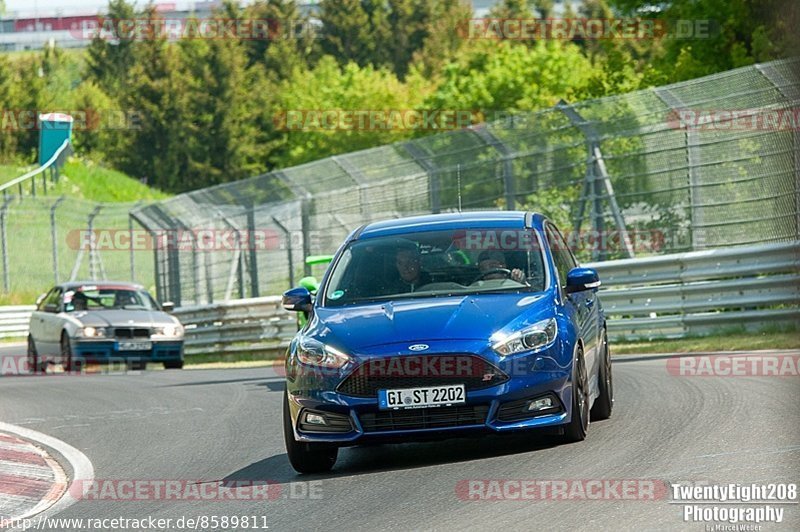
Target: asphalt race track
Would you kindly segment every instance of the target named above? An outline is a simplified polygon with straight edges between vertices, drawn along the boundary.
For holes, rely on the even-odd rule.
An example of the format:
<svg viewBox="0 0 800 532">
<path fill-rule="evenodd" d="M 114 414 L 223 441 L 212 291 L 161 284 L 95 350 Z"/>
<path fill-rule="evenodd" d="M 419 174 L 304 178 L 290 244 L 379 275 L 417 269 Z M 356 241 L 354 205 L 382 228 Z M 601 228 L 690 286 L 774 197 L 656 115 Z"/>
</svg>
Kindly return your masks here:
<svg viewBox="0 0 800 532">
<path fill-rule="evenodd" d="M 683 504 L 674 504 L 670 484 L 743 484 L 796 483 L 800 477 L 800 388 L 797 377 L 682 377 L 669 374 L 665 357 L 617 357 L 614 364 L 616 406 L 611 420 L 591 424 L 586 442 L 568 445 L 529 436 L 497 437 L 344 449 L 331 475 L 299 476 L 291 469 L 284 451 L 281 427 L 282 379 L 270 368 L 214 370 L 151 371 L 140 374 L 0 378 L 0 420 L 51 435 L 81 450 L 93 463 L 96 479 L 278 482 L 282 486 L 275 500 L 229 500 L 212 502 L 191 500 L 82 500 L 60 512 L 57 517 L 172 518 L 210 516 L 262 516 L 270 530 L 348 530 L 417 529 L 528 530 L 537 525 L 560 530 L 585 529 L 704 530 L 704 523 L 683 521 Z M 635 480 L 667 487 L 652 500 L 574 499 L 552 496 L 539 500 L 467 500 L 469 481 L 512 480 L 614 481 Z M 782 524 L 765 524 L 763 530 L 800 530 L 800 508 L 796 503 L 779 505 L 784 511 Z"/>
</svg>

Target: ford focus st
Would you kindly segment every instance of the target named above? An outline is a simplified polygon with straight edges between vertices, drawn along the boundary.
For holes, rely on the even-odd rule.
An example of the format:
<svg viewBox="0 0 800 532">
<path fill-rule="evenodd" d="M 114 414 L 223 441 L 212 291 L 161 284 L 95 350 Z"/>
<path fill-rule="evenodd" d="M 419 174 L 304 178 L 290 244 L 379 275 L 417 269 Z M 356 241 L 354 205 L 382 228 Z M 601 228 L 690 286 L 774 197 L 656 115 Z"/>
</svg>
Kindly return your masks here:
<svg viewBox="0 0 800 532">
<path fill-rule="evenodd" d="M 307 313 L 309 320 L 290 343 L 286 359 L 287 389 L 284 406 L 284 429 L 287 452 L 293 468 L 302 473 L 326 471 L 334 467 L 339 447 L 383 441 L 400 441 L 531 430 L 554 431 L 570 442 L 585 438 L 590 420 L 609 418 L 613 404 L 612 377 L 604 314 L 596 292 L 600 282 L 595 270 L 579 267 L 559 230 L 542 215 L 519 212 L 483 212 L 424 216 L 368 224 L 351 233 L 336 254 L 313 300 L 306 288 L 293 288 L 282 296 L 285 309 Z"/>
</svg>

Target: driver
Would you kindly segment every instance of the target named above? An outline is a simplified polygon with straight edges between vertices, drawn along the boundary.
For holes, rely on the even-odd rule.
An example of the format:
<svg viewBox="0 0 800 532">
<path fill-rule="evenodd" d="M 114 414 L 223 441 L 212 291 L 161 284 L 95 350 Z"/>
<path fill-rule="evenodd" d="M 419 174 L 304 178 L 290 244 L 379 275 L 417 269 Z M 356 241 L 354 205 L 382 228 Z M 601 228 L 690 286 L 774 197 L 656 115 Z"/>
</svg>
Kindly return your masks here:
<svg viewBox="0 0 800 532">
<path fill-rule="evenodd" d="M 510 270 L 508 274 L 499 271 L 492 273 L 487 273 L 496 270 L 508 270 L 504 253 L 497 250 L 485 250 L 478 256 L 478 266 L 482 280 L 489 280 L 509 278 L 521 284 L 525 284 L 525 275 L 523 271 L 517 268 Z"/>
<path fill-rule="evenodd" d="M 397 250 L 395 256 L 395 265 L 399 274 L 399 278 L 395 284 L 394 293 L 415 292 L 420 286 L 431 283 L 430 277 L 426 272 L 422 271 L 419 251 L 416 246 L 406 246 Z"/>
</svg>

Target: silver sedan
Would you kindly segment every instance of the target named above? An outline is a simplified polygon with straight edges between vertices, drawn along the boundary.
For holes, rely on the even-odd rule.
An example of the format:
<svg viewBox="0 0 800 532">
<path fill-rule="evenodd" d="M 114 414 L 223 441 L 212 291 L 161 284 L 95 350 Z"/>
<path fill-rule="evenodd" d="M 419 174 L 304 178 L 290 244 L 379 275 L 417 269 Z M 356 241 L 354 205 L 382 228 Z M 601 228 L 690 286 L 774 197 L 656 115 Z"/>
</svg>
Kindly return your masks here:
<svg viewBox="0 0 800 532">
<path fill-rule="evenodd" d="M 48 363 L 61 362 L 67 371 L 79 369 L 83 363 L 123 363 L 132 368 L 142 368 L 149 362 L 163 363 L 164 368 L 183 368 L 184 329 L 178 319 L 166 312 L 172 309 L 170 304 L 159 305 L 151 295 L 139 284 L 103 281 L 99 282 L 71 282 L 58 285 L 37 299 L 37 307 L 31 316 L 28 340 L 28 362 L 32 372 L 43 372 Z"/>
</svg>

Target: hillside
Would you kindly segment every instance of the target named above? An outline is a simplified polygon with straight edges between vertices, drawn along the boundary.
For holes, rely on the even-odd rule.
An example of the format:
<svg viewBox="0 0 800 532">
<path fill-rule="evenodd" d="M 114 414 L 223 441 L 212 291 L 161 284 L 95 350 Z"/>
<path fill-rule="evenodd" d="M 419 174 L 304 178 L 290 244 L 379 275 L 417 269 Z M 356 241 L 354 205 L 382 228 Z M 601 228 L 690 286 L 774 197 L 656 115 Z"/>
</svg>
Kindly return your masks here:
<svg viewBox="0 0 800 532">
<path fill-rule="evenodd" d="M 150 187 L 118 171 L 101 166 L 89 160 L 73 157 L 67 163 L 62 170 L 60 180 L 52 189 L 48 182 L 47 196 L 66 196 L 90 201 L 105 202 L 129 202 L 143 200 L 158 200 L 168 198 L 169 194 Z M 29 171 L 32 167 L 13 165 L 0 165 L 0 184 L 7 182 Z M 37 193 L 42 194 L 41 178 L 37 178 Z M 30 184 L 26 184 L 26 190 L 29 190 Z"/>
</svg>

